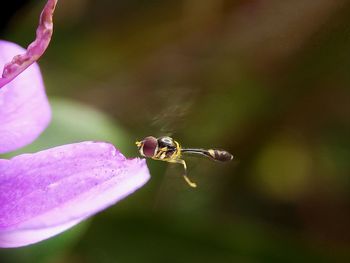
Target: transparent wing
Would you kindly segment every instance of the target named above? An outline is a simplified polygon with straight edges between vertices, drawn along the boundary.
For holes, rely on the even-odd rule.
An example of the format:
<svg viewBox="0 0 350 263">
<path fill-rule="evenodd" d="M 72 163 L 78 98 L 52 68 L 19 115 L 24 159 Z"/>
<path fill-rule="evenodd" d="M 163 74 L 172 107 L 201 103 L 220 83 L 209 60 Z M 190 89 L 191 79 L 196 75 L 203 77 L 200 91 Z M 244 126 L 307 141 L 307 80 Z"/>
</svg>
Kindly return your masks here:
<svg viewBox="0 0 350 263">
<path fill-rule="evenodd" d="M 183 129 L 184 125 L 184 120 L 190 111 L 193 104 L 194 103 L 195 93 L 193 89 L 189 89 L 181 88 L 172 89 L 168 88 L 169 89 L 164 90 L 158 94 L 162 102 L 162 106 L 161 106 L 156 114 L 152 117 L 151 122 L 151 126 L 158 129 L 160 136 L 172 136 L 178 131 Z"/>
</svg>

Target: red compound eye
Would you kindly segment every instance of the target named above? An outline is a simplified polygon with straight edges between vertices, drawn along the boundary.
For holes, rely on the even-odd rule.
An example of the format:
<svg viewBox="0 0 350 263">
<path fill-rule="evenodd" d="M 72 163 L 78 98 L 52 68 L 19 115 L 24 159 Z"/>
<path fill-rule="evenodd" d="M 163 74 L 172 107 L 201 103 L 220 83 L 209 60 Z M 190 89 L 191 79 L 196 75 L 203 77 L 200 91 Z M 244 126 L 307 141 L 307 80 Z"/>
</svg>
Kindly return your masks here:
<svg viewBox="0 0 350 263">
<path fill-rule="evenodd" d="M 155 155 L 158 144 L 157 139 L 155 137 L 149 136 L 144 139 L 143 142 L 142 150 L 145 157 L 153 157 Z"/>
</svg>

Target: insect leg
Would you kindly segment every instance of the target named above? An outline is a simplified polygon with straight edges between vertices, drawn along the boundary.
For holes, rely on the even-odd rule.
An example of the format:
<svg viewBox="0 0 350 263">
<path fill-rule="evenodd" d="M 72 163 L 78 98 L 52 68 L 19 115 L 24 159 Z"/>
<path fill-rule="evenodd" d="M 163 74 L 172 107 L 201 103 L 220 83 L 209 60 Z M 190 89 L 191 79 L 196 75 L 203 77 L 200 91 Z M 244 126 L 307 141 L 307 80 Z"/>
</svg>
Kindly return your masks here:
<svg viewBox="0 0 350 263">
<path fill-rule="evenodd" d="M 195 188 L 197 187 L 196 183 L 192 182 L 187 176 L 187 166 L 185 161 L 181 159 L 176 159 L 172 160 L 168 160 L 168 162 L 179 163 L 183 165 L 184 169 L 185 172 L 183 176 L 185 180 L 190 187 Z"/>
</svg>

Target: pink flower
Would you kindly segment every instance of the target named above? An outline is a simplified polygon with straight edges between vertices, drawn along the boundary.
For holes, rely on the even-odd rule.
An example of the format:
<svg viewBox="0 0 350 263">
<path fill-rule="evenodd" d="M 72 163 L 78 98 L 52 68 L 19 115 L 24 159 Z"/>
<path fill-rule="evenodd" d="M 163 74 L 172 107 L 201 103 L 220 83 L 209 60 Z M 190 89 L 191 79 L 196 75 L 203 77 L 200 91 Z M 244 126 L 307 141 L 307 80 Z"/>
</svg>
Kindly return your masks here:
<svg viewBox="0 0 350 263">
<path fill-rule="evenodd" d="M 84 142 L 58 147 L 32 154 L 25 154 L 17 156 L 9 160 L 0 159 L 0 247 L 17 247 L 35 243 L 53 236 L 77 224 L 83 220 L 115 203 L 133 192 L 145 184 L 150 177 L 145 161 L 137 158 L 133 159 L 126 159 L 113 145 L 102 142 Z M 53 25 L 52 16 L 58 0 L 48 0 L 41 14 L 36 40 L 25 50 L 14 43 L 0 41 L 0 64 L 6 64 L 0 82 L 0 153 L 6 153 L 27 145 L 37 138 L 47 126 L 51 118 L 51 113 L 39 67 L 35 61 L 44 53 L 51 39 Z"/>
</svg>

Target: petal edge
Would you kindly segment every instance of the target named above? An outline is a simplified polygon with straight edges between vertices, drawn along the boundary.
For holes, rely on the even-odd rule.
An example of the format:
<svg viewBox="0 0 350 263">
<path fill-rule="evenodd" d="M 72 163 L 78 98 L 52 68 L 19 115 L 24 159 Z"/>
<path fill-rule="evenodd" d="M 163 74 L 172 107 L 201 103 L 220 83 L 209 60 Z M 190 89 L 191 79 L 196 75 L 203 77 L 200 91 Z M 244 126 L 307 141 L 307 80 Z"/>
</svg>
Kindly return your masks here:
<svg viewBox="0 0 350 263">
<path fill-rule="evenodd" d="M 75 144 L 61 146 L 33 154 L 20 155 L 10 160 L 0 160 L 0 247 L 16 247 L 23 246 L 41 241 L 59 233 L 112 205 L 135 191 L 146 183 L 150 177 L 148 169 L 144 159 L 127 159 L 109 143 L 83 142 Z"/>
<path fill-rule="evenodd" d="M 52 17 L 58 0 L 48 0 L 40 15 L 39 23 L 38 27 L 36 31 L 36 38 L 28 47 L 24 54 L 19 55 L 15 55 L 12 60 L 5 65 L 3 71 L 2 76 L 0 79 L 0 89 L 5 85 L 10 82 L 20 74 L 27 68 L 36 61 L 40 58 L 45 51 L 49 44 L 53 31 L 53 26 Z"/>
<path fill-rule="evenodd" d="M 0 90 L 0 154 L 12 151 L 24 146 L 35 140 L 47 126 L 51 119 L 51 110 L 47 98 L 40 70 L 38 64 L 34 63 L 29 68 Z M 24 50 L 16 44 L 9 42 L 0 40 L 0 63 L 17 53 Z"/>
</svg>

